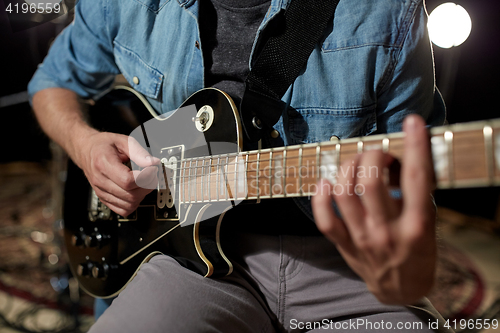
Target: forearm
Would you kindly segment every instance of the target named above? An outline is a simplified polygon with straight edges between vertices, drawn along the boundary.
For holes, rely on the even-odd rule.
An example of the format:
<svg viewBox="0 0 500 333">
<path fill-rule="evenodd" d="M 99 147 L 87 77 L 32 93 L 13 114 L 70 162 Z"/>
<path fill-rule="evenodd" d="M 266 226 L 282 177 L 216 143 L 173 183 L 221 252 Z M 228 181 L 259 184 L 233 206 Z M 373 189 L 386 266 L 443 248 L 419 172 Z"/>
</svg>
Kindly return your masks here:
<svg viewBox="0 0 500 333">
<path fill-rule="evenodd" d="M 33 97 L 33 108 L 38 121 L 40 125 L 46 134 L 66 151 L 75 163 L 79 164 L 79 155 L 81 144 L 92 135 L 99 132 L 92 128 L 85 122 L 82 111 L 82 107 L 79 101 L 77 94 L 70 90 L 59 88 L 49 88 L 37 92 Z"/>
</svg>

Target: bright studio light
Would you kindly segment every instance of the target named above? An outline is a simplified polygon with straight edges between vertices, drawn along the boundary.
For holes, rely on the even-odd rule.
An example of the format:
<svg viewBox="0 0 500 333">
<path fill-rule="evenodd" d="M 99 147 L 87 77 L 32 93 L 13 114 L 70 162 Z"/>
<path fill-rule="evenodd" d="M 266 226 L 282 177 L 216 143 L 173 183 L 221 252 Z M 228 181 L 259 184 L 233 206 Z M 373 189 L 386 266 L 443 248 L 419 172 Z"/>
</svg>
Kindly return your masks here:
<svg viewBox="0 0 500 333">
<path fill-rule="evenodd" d="M 433 10 L 429 17 L 428 24 L 428 28 L 431 41 L 438 46 L 444 48 L 450 48 L 462 44 L 468 37 L 471 31 L 471 20 L 469 15 L 463 7 L 454 3 L 443 3 Z"/>
</svg>

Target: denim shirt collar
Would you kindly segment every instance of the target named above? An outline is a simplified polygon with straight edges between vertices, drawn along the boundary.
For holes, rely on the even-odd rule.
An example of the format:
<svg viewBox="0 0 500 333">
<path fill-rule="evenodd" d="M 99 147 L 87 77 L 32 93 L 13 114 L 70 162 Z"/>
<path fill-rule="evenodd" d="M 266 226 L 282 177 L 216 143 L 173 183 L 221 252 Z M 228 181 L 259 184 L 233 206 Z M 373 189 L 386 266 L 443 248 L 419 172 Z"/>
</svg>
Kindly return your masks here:
<svg viewBox="0 0 500 333">
<path fill-rule="evenodd" d="M 263 20 L 256 34 L 256 35 L 249 59 L 249 69 L 252 70 L 252 61 L 254 57 L 255 49 L 260 36 L 262 32 L 270 21 L 282 10 L 286 10 L 291 0 L 272 0 L 270 7 Z"/>
</svg>

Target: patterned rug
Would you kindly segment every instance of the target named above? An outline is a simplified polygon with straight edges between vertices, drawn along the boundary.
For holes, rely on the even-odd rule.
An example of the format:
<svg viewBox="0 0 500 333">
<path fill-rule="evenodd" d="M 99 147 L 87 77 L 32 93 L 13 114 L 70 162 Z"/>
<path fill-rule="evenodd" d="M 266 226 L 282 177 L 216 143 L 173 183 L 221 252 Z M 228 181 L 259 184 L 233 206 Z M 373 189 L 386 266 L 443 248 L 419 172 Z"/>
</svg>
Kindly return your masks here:
<svg viewBox="0 0 500 333">
<path fill-rule="evenodd" d="M 0 291 L 14 297 L 23 299 L 34 305 L 17 315 L 16 321 L 5 319 L 10 316 L 8 309 L 0 309 L 0 332 L 3 332 L 2 327 L 15 327 L 22 331 L 29 332 L 28 322 L 37 315 L 40 309 L 46 308 L 59 310 L 67 325 L 57 328 L 60 332 L 71 331 L 78 332 L 79 315 L 92 316 L 93 312 L 92 308 L 93 300 L 88 296 L 80 292 L 68 269 L 66 258 L 63 251 L 60 223 L 57 219 L 57 204 L 53 200 L 53 190 L 57 184 L 52 176 L 50 165 L 31 163 L 11 163 L 0 165 Z M 8 300 L 0 300 L 5 304 L 10 304 Z"/>
</svg>

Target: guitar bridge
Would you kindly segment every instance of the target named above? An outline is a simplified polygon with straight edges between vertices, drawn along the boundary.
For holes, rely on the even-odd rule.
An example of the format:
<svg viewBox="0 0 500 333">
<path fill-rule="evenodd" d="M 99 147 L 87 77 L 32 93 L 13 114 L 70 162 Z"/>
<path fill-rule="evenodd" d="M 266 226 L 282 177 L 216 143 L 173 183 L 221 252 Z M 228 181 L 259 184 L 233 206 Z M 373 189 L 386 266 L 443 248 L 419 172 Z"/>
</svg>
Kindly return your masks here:
<svg viewBox="0 0 500 333">
<path fill-rule="evenodd" d="M 175 170 L 172 170 L 164 165 L 170 162 L 166 161 L 162 161 L 162 165 L 159 171 L 159 176 L 158 178 L 159 182 L 157 194 L 157 204 L 158 208 L 162 209 L 166 206 L 167 208 L 171 208 L 174 206 L 174 202 L 172 192 L 168 183 L 172 184 L 172 188 L 176 189 L 175 188 Z"/>
<path fill-rule="evenodd" d="M 165 209 L 170 210 L 175 209 L 176 197 L 178 182 L 180 162 L 182 160 L 184 151 L 184 145 L 164 148 L 161 151 L 162 156 L 161 161 L 161 168 L 159 171 L 159 181 L 157 195 L 157 206 L 160 210 Z"/>
</svg>

